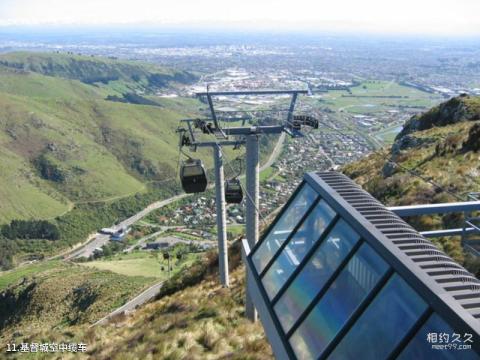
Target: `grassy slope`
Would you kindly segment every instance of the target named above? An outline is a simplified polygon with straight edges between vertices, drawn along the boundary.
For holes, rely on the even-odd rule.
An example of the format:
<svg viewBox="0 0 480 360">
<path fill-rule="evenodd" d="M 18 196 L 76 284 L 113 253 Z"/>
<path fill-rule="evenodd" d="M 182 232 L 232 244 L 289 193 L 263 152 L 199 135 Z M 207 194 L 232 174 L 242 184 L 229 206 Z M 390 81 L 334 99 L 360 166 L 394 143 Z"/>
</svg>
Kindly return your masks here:
<svg viewBox="0 0 480 360">
<path fill-rule="evenodd" d="M 95 83 L 96 86 L 114 89 L 121 92 L 137 90 L 145 90 L 151 88 L 152 82 L 148 80 L 153 75 L 158 75 L 161 79 L 166 81 L 185 80 L 192 79 L 191 75 L 187 73 L 174 71 L 163 67 L 145 63 L 126 61 L 120 61 L 108 58 L 59 53 L 43 53 L 15 52 L 0 56 L 0 63 L 12 68 L 29 71 L 45 75 L 65 78 L 79 80 L 85 83 Z"/>
<path fill-rule="evenodd" d="M 61 263 L 58 261 L 47 261 L 36 264 L 25 265 L 16 269 L 0 273 L 0 291 L 3 291 L 11 285 L 21 280 L 22 278 L 32 276 L 57 267 Z"/>
<path fill-rule="evenodd" d="M 163 259 L 163 255 L 152 252 L 139 251 L 127 254 L 120 254 L 98 260 L 82 263 L 80 265 L 96 268 L 102 270 L 108 270 L 120 274 L 128 276 L 136 276 L 153 277 L 159 280 L 168 278 L 168 261 Z M 179 261 L 175 259 L 171 260 L 172 271 L 171 276 L 184 268 L 188 268 L 195 260 L 197 256 L 193 254 L 184 255 L 183 259 Z M 164 269 L 162 272 L 162 266 Z"/>
<path fill-rule="evenodd" d="M 99 359 L 134 359 L 139 358 L 182 359 L 186 358 L 195 359 L 272 359 L 272 354 L 260 323 L 252 324 L 244 316 L 244 271 L 238 269 L 231 273 L 231 287 L 226 289 L 219 286 L 217 276 L 213 276 L 194 286 L 147 305 L 131 316 L 118 318 L 107 328 L 97 328 L 92 331 L 92 357 Z"/>
<path fill-rule="evenodd" d="M 22 313 L 21 321 L 0 329 L 0 346 L 4 349 L 6 341 L 25 342 L 85 342 L 89 352 L 83 356 L 79 354 L 71 355 L 65 354 L 66 358 L 125 359 L 153 358 L 170 359 L 219 359 L 227 357 L 234 359 L 272 359 L 272 353 L 260 323 L 252 324 L 244 317 L 245 271 L 241 264 L 239 241 L 230 248 L 229 255 L 231 275 L 231 286 L 227 290 L 218 284 L 218 260 L 214 252 L 210 252 L 200 261 L 192 265 L 189 270 L 178 274 L 167 282 L 157 300 L 147 304 L 128 316 L 121 315 L 111 320 L 109 324 L 90 328 L 89 324 L 98 319 L 111 308 L 120 304 L 127 297 L 133 297 L 147 281 L 141 277 L 127 277 L 109 272 L 89 270 L 79 265 L 63 265 L 56 263 L 39 271 L 34 279 L 25 269 L 18 269 L 11 273 L 22 271 L 22 275 L 28 275 L 24 284 L 20 278 L 10 278 L 9 293 L 17 294 L 18 298 L 14 314 Z M 36 359 L 48 359 L 48 354 L 35 354 Z M 26 290 L 34 281 L 38 285 L 31 291 Z M 14 358 L 28 356 L 24 354 L 15 354 Z M 81 287 L 81 293 L 75 291 Z M 84 311 L 77 311 L 83 306 Z"/>
<path fill-rule="evenodd" d="M 461 115 L 454 124 L 440 125 L 437 121 L 446 113 L 443 107 L 435 107 L 425 115 L 417 117 L 410 121 L 410 127 L 414 121 L 424 124 L 425 130 L 411 132 L 407 137 L 399 136 L 392 149 L 386 149 L 372 154 L 358 162 L 350 164 L 344 167 L 343 171 L 355 180 L 382 202 L 388 205 L 401 205 L 458 201 L 458 199 L 411 175 L 406 171 L 397 167 L 393 167 L 385 160 L 386 156 L 391 157 L 403 167 L 416 171 L 424 177 L 431 179 L 443 187 L 463 198 L 468 192 L 480 191 L 480 184 L 478 177 L 480 170 L 480 153 L 464 147 L 464 142 L 469 138 L 470 129 L 480 123 L 474 114 L 480 115 L 480 98 L 460 98 L 460 105 L 456 108 L 450 108 L 454 114 L 458 109 L 465 107 L 468 111 L 464 113 L 472 115 Z M 426 230 L 447 227 L 462 227 L 462 216 L 446 215 L 444 216 L 425 216 L 408 219 L 418 230 Z M 463 261 L 463 256 L 458 238 L 441 238 L 433 241 L 458 261 Z M 436 119 L 437 123 L 425 125 L 425 120 Z"/>
<path fill-rule="evenodd" d="M 218 282 L 217 256 L 209 252 L 203 261 L 194 265 L 189 272 L 177 275 L 164 286 L 158 300 L 154 301 L 128 316 L 120 316 L 112 320 L 110 325 L 93 328 L 84 335 L 91 340 L 90 356 L 97 359 L 125 359 L 146 358 L 179 359 L 189 358 L 194 359 L 272 359 L 272 353 L 260 323 L 252 324 L 244 317 L 245 271 L 241 264 L 239 241 L 229 249 L 230 280 L 232 285 L 227 289 L 221 287 Z"/>
<path fill-rule="evenodd" d="M 79 202 L 115 199 L 145 190 L 145 183 L 151 180 L 163 180 L 174 176 L 178 153 L 176 149 L 177 138 L 174 132 L 180 118 L 194 111 L 196 104 L 187 99 L 182 107 L 183 99 L 159 102 L 165 107 L 144 106 L 104 101 L 107 94 L 116 93 L 109 85 L 93 86 L 74 80 L 21 71 L 0 65 L 0 163 L 3 170 L 0 174 L 0 185 L 2 200 L 0 207 L 0 224 L 15 218 L 50 218 L 69 210 L 72 202 Z M 46 58 L 62 68 L 55 70 L 59 75 L 82 78 L 82 74 L 73 74 L 71 60 L 106 65 L 107 71 L 118 71 L 125 86 L 141 86 L 142 81 L 135 83 L 131 78 L 136 71 L 148 75 L 153 67 L 128 63 L 71 56 L 17 53 L 0 56 L 0 61 L 8 61 L 39 72 Z M 63 183 L 42 180 L 31 163 L 40 153 L 44 153 L 50 162 L 57 165 L 67 176 Z M 89 66 L 83 72 L 92 71 Z M 165 72 L 170 77 L 172 72 Z"/>
<path fill-rule="evenodd" d="M 150 285 L 154 280 L 149 278 L 141 277 L 128 277 L 106 271 L 101 271 L 84 267 L 79 265 L 56 262 L 50 262 L 41 264 L 26 266 L 9 272 L 4 275 L 0 284 L 3 294 L 0 303 L 0 342 L 3 349 L 4 343 L 11 339 L 29 337 L 31 342 L 50 341 L 58 341 L 57 338 L 51 338 L 49 332 L 53 329 L 60 333 L 67 330 L 75 331 L 76 327 L 87 326 L 101 318 Z"/>
</svg>

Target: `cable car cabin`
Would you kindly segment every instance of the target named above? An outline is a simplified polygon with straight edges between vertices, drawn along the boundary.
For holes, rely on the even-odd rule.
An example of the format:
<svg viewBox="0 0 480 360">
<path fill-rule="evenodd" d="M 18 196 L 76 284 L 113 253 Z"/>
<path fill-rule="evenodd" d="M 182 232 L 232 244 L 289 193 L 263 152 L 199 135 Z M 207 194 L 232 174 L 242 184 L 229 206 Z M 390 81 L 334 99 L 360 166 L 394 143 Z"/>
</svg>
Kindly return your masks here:
<svg viewBox="0 0 480 360">
<path fill-rule="evenodd" d="M 242 188 L 240 182 L 240 180 L 236 179 L 230 179 L 225 182 L 225 199 L 227 203 L 233 203 L 237 204 L 242 202 L 243 198 L 243 193 Z"/>
<path fill-rule="evenodd" d="M 180 172 L 180 176 L 183 190 L 187 193 L 200 193 L 205 191 L 207 186 L 207 178 L 205 169 L 203 163 L 200 159 L 189 159 L 182 164 Z"/>
</svg>

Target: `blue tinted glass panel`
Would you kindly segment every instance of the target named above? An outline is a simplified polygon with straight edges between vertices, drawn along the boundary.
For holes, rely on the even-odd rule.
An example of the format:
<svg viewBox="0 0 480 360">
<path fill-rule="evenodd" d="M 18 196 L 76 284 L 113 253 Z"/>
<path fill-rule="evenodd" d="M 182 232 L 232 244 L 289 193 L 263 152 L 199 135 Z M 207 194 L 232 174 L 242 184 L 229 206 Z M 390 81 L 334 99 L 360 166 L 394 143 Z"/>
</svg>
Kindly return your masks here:
<svg viewBox="0 0 480 360">
<path fill-rule="evenodd" d="M 274 297 L 282 286 L 304 258 L 306 254 L 317 241 L 336 215 L 333 209 L 322 199 L 309 214 L 302 224 L 291 238 L 262 279 L 264 286 L 271 300 Z"/>
<path fill-rule="evenodd" d="M 310 207 L 315 201 L 318 196 L 316 192 L 307 184 L 305 184 L 274 226 L 265 238 L 260 246 L 252 256 L 252 260 L 258 273 L 261 273 L 283 243 L 291 233 L 296 225 L 299 223 Z"/>
<path fill-rule="evenodd" d="M 377 283 L 389 268 L 388 264 L 367 244 L 363 244 L 317 304 L 291 337 L 290 342 L 296 354 L 299 359 L 316 359 L 324 350 Z"/>
<path fill-rule="evenodd" d="M 421 297 L 396 273 L 388 282 L 331 354 L 329 359 L 358 359 L 360 353 L 364 359 L 385 359 L 399 343 L 426 309 L 427 305 Z"/>
<path fill-rule="evenodd" d="M 359 235 L 341 218 L 333 228 L 326 238 L 308 261 L 306 265 L 289 286 L 279 299 L 274 308 L 277 315 L 285 331 L 288 332 L 294 323 L 323 287 L 332 274 L 349 253 L 354 245 L 359 241 Z"/>
<path fill-rule="evenodd" d="M 408 360 L 412 359 L 419 360 L 428 360 L 432 359 L 445 360 L 470 360 L 479 359 L 480 357 L 473 349 L 460 349 L 460 346 L 463 345 L 463 339 L 464 333 L 454 331 L 441 317 L 436 314 L 432 314 L 423 327 L 417 333 L 408 344 L 404 350 L 397 359 L 402 360 Z M 441 344 L 452 344 L 452 348 L 448 349 L 437 349 L 431 347 Z M 448 334 L 448 341 L 445 334 Z"/>
</svg>

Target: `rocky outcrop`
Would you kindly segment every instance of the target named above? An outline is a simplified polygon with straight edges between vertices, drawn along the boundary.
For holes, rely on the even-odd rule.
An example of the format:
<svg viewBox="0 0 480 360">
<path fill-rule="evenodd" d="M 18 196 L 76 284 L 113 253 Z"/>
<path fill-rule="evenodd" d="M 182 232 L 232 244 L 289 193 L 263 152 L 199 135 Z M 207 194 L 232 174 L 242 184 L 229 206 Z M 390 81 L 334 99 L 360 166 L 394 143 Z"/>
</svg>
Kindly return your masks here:
<svg viewBox="0 0 480 360">
<path fill-rule="evenodd" d="M 466 152 L 468 151 L 472 151 L 476 152 L 480 151 L 480 123 L 477 123 L 470 128 L 469 135 L 467 139 L 463 144 L 462 146 L 462 150 Z"/>
<path fill-rule="evenodd" d="M 480 101 L 478 97 L 471 97 L 467 95 L 461 95 L 461 96 L 453 98 L 446 102 L 441 104 L 422 114 L 414 116 L 406 123 L 402 131 L 397 135 L 396 140 L 399 140 L 405 136 L 414 132 L 429 129 L 433 127 L 439 127 L 454 124 L 463 121 L 467 121 L 480 120 Z"/>
</svg>

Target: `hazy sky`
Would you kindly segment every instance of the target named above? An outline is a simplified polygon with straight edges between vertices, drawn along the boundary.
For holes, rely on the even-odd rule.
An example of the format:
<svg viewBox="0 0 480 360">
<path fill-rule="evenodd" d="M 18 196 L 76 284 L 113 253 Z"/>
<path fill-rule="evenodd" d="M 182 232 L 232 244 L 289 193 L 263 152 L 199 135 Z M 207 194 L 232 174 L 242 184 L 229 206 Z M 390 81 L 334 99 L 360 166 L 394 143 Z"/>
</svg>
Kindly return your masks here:
<svg viewBox="0 0 480 360">
<path fill-rule="evenodd" d="M 143 23 L 155 25 L 186 23 L 195 25 L 245 27 L 253 30 L 257 28 L 281 28 L 313 29 L 339 31 L 363 31 L 463 35 L 480 34 L 480 0 L 293 0 L 127 0 L 0 0 L 0 25 L 25 24 L 98 24 Z"/>
</svg>

